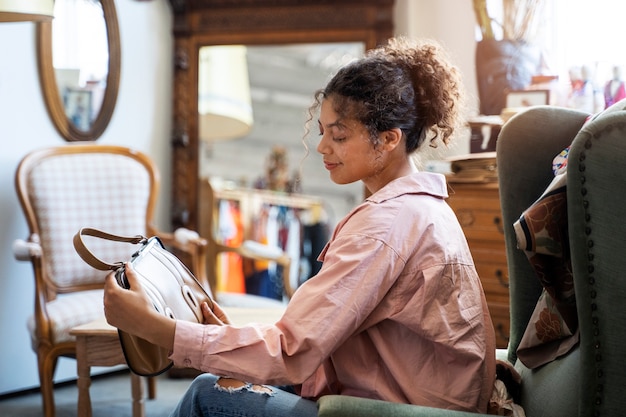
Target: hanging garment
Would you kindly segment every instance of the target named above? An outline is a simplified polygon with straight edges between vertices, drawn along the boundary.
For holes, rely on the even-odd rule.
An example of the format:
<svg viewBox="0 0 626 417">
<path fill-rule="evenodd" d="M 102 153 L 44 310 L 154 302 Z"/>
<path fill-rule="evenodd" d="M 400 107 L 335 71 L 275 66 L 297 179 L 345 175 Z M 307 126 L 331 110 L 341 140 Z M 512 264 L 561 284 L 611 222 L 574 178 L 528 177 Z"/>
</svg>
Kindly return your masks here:
<svg viewBox="0 0 626 417">
<path fill-rule="evenodd" d="M 290 273 L 289 275 L 291 288 L 295 290 L 300 285 L 300 268 L 301 248 L 302 244 L 301 237 L 301 225 L 294 209 L 289 209 L 286 213 L 285 220 L 286 240 L 284 249 L 292 260 L 290 266 Z"/>
<path fill-rule="evenodd" d="M 223 252 L 218 255 L 217 264 L 217 287 L 218 291 L 242 293 L 246 292 L 245 285 L 245 281 L 241 256 L 232 252 Z M 219 242 L 229 246 L 240 246 L 244 239 L 244 233 L 240 210 L 235 202 L 225 200 L 221 200 L 219 206 L 217 238 Z"/>
<path fill-rule="evenodd" d="M 328 225 L 323 222 L 318 222 L 313 224 L 307 224 L 303 225 L 303 257 L 309 267 L 309 273 L 306 275 L 301 277 L 301 281 L 305 281 L 318 273 L 323 263 L 317 260 L 317 259 L 329 238 Z"/>
</svg>

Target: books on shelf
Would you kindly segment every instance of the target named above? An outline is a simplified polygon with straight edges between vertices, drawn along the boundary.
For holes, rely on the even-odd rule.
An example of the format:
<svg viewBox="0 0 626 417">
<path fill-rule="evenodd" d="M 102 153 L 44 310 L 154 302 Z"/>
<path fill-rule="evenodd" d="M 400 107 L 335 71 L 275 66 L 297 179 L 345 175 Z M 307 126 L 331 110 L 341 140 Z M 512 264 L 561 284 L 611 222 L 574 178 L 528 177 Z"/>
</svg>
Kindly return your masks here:
<svg viewBox="0 0 626 417">
<path fill-rule="evenodd" d="M 448 182 L 497 182 L 497 175 L 496 152 L 485 152 L 483 153 L 473 153 L 459 156 L 451 157 L 447 159 L 450 163 L 451 174 L 447 176 Z"/>
</svg>

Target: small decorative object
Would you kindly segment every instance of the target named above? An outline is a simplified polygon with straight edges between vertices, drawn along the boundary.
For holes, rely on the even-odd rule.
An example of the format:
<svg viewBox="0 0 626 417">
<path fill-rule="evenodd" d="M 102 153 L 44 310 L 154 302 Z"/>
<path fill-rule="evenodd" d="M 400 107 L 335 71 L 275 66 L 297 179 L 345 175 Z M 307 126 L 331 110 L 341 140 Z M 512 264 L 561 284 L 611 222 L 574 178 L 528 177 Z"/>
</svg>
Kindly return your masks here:
<svg viewBox="0 0 626 417">
<path fill-rule="evenodd" d="M 507 108 L 529 107 L 539 105 L 545 105 L 549 104 L 549 100 L 550 90 L 515 90 L 507 93 L 506 98 L 506 104 Z"/>
<path fill-rule="evenodd" d="M 286 191 L 289 181 L 287 154 L 285 148 L 278 146 L 274 146 L 270 154 L 267 167 L 267 188 L 276 191 Z"/>
<path fill-rule="evenodd" d="M 292 193 L 300 191 L 300 177 L 298 172 L 294 172 L 293 177 L 290 178 L 288 170 L 288 160 L 286 148 L 277 145 L 273 147 L 270 153 L 267 164 L 266 172 L 265 176 L 258 179 L 254 184 L 254 188 L 261 189 L 265 189 L 282 192 Z"/>
<path fill-rule="evenodd" d="M 606 83 L 604 91 L 605 104 L 605 108 L 607 108 L 619 101 L 626 98 L 626 90 L 625 85 L 623 80 L 622 67 L 618 65 L 613 67 L 613 78 Z"/>
<path fill-rule="evenodd" d="M 65 103 L 65 110 L 67 118 L 80 130 L 84 131 L 88 131 L 91 125 L 92 105 L 92 91 L 82 88 L 76 87 L 74 88 L 68 88 L 64 97 Z"/>
<path fill-rule="evenodd" d="M 583 65 L 582 67 L 571 67 L 569 73 L 571 86 L 571 90 L 567 106 L 568 107 L 592 113 L 601 110 L 602 105 L 599 106 L 596 99 L 596 89 L 592 81 L 594 77 L 593 71 L 591 67 L 587 65 Z"/>
</svg>

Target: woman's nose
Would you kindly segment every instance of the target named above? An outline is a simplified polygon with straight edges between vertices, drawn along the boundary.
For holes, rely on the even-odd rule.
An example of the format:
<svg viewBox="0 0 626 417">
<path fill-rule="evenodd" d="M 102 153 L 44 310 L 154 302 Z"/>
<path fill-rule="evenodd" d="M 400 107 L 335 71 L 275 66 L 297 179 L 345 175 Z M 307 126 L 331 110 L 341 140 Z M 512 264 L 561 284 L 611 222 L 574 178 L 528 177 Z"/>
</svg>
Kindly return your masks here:
<svg viewBox="0 0 626 417">
<path fill-rule="evenodd" d="M 328 150 L 326 135 L 321 135 L 321 137 L 316 149 L 318 153 L 323 154 L 325 154 Z"/>
</svg>

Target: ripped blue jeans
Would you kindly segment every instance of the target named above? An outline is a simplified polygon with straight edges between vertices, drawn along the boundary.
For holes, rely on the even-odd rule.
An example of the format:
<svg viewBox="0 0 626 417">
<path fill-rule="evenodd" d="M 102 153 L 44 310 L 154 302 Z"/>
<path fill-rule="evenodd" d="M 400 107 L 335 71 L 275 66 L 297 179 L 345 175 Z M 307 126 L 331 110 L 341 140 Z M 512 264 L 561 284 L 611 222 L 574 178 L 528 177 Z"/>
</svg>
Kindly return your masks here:
<svg viewBox="0 0 626 417">
<path fill-rule="evenodd" d="M 211 374 L 202 374 L 194 380 L 170 417 L 317 417 L 317 405 L 315 401 L 308 400 L 279 388 L 266 385 L 246 384 L 226 378 L 220 378 Z"/>
</svg>

